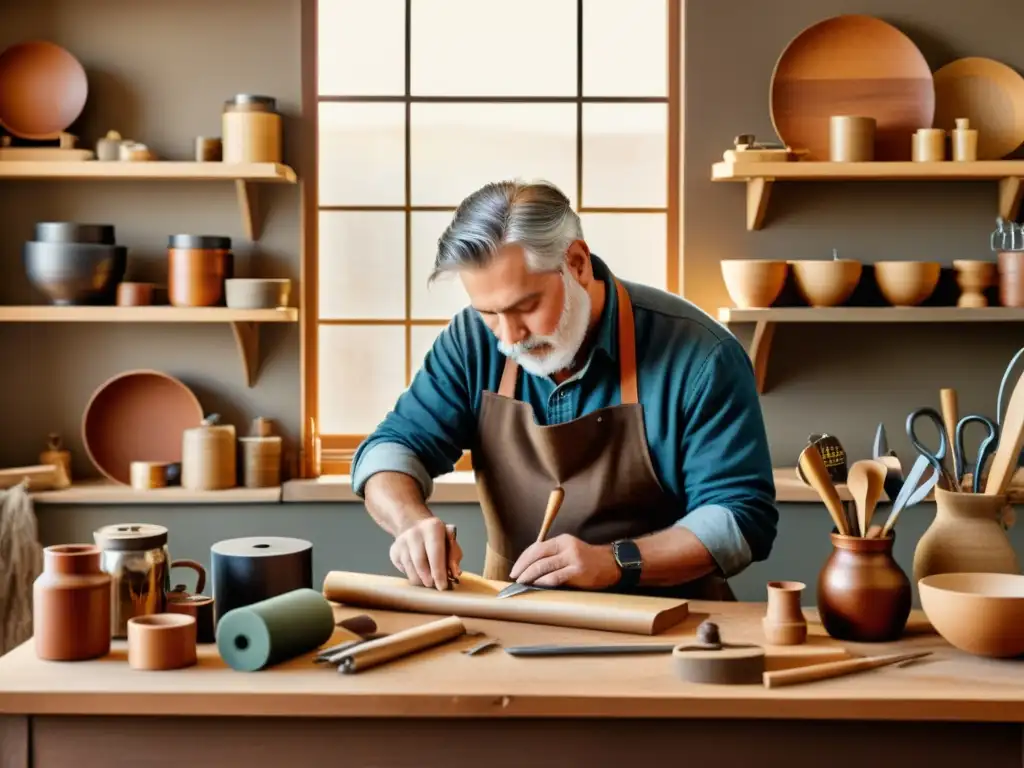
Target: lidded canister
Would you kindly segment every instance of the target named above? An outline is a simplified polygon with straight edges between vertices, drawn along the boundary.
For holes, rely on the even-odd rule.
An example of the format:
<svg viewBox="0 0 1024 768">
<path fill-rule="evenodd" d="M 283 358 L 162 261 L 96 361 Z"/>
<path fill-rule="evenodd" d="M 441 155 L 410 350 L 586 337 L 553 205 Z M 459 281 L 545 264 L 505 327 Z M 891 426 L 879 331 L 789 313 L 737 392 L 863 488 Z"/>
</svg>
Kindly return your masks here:
<svg viewBox="0 0 1024 768">
<path fill-rule="evenodd" d="M 278 487 L 281 482 L 282 436 L 271 435 L 271 421 L 262 417 L 257 417 L 253 422 L 251 435 L 238 438 L 242 446 L 243 478 L 244 486 L 250 488 Z"/>
<path fill-rule="evenodd" d="M 201 426 L 184 430 L 183 437 L 181 480 L 182 487 L 192 490 L 221 490 L 235 487 L 237 478 L 236 461 L 236 431 L 233 425 L 219 423 L 221 417 L 217 414 L 211 414 L 202 420 Z"/>
<path fill-rule="evenodd" d="M 280 163 L 282 156 L 282 119 L 276 110 L 276 100 L 272 97 L 247 94 L 238 94 L 224 104 L 222 116 L 222 157 L 224 163 L 246 163 L 267 162 Z"/>
<path fill-rule="evenodd" d="M 216 235 L 175 234 L 168 238 L 168 295 L 171 306 L 188 307 L 202 307 L 223 305 L 225 298 L 225 280 L 233 277 L 233 260 L 231 237 Z"/>
</svg>

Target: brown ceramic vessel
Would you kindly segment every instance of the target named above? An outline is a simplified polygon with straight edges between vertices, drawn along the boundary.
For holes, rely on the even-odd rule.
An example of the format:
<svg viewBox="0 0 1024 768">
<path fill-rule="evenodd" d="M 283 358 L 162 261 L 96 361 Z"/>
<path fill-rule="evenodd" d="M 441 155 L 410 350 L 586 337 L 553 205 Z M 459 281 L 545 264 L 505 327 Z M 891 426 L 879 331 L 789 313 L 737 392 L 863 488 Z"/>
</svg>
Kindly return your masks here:
<svg viewBox="0 0 1024 768">
<path fill-rule="evenodd" d="M 863 267 L 862 262 L 846 259 L 797 260 L 789 262 L 798 291 L 808 304 L 815 307 L 826 307 L 842 305 L 851 297 L 861 278 Z"/>
<path fill-rule="evenodd" d="M 882 295 L 892 306 L 917 306 L 930 297 L 937 287 L 941 274 L 941 265 L 937 262 L 915 261 L 882 261 L 874 263 L 874 270 L 877 284 Z"/>
<path fill-rule="evenodd" d="M 833 551 L 819 575 L 817 601 L 821 621 L 828 634 L 836 639 L 857 642 L 881 642 L 894 641 L 902 635 L 911 610 L 912 592 L 909 579 L 892 556 L 894 538 L 861 538 L 832 533 Z"/>
<path fill-rule="evenodd" d="M 111 577 L 101 570 L 101 552 L 98 546 L 84 544 L 48 546 L 44 551 L 44 570 L 33 584 L 33 608 L 34 642 L 37 655 L 40 659 L 59 661 L 74 661 L 92 659 L 106 655 L 110 651 Z"/>
<path fill-rule="evenodd" d="M 127 625 L 128 661 L 132 668 L 140 670 L 165 670 L 178 669 L 194 665 L 197 661 L 196 646 L 197 639 L 195 618 L 189 615 L 174 613 L 162 613 L 135 617 L 129 620 Z"/>
<path fill-rule="evenodd" d="M 1000 302 L 1003 306 L 1020 308 L 1024 306 L 1024 251 L 1013 251 L 1011 252 L 1000 252 L 998 256 L 999 288 Z"/>
<path fill-rule="evenodd" d="M 790 581 L 773 581 L 767 583 L 767 610 L 762 622 L 766 641 L 773 645 L 797 645 L 805 642 L 807 634 L 807 623 L 801 608 L 801 597 L 806 585 L 800 582 Z"/>
<path fill-rule="evenodd" d="M 979 308 L 988 306 L 988 300 L 985 291 L 996 284 L 997 276 L 996 263 L 978 260 L 954 260 L 953 265 L 956 272 L 957 282 L 961 290 L 957 306 L 965 308 Z"/>
</svg>

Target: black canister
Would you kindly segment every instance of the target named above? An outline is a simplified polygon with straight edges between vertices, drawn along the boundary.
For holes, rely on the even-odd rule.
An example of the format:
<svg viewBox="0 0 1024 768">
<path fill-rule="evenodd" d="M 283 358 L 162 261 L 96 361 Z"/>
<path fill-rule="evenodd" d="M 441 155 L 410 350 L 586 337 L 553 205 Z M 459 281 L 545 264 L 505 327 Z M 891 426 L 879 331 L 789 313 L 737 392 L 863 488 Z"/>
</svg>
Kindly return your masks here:
<svg viewBox="0 0 1024 768">
<path fill-rule="evenodd" d="M 312 589 L 312 543 L 301 539 L 281 537 L 246 537 L 221 541 L 211 546 L 211 567 L 214 603 L 217 621 L 228 612 L 236 608 L 253 604 L 298 589 Z"/>
</svg>

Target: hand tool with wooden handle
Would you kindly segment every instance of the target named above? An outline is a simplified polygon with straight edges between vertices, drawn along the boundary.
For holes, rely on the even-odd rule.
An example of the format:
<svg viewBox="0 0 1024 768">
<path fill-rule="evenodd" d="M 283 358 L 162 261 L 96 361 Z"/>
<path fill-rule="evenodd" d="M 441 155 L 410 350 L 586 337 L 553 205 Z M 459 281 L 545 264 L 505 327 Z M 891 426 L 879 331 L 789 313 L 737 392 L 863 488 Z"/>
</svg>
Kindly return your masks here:
<svg viewBox="0 0 1024 768">
<path fill-rule="evenodd" d="M 801 453 L 798 460 L 799 466 L 808 484 L 815 489 L 825 505 L 839 533 L 843 535 L 849 535 L 849 528 L 847 524 L 844 506 L 825 466 L 824 461 L 817 447 L 812 443 L 805 448 Z"/>
<path fill-rule="evenodd" d="M 957 423 L 959 419 L 958 397 L 956 389 L 944 388 L 940 390 L 940 407 L 942 419 L 945 429 L 948 446 L 953 446 Z M 954 481 L 962 476 L 964 471 L 962 465 L 958 465 L 958 458 L 954 453 L 952 457 Z M 950 489 L 951 491 L 960 491 L 959 486 Z"/>
<path fill-rule="evenodd" d="M 848 473 L 847 485 L 856 505 L 857 521 L 857 536 L 866 537 L 875 508 L 882 493 L 888 470 L 883 463 L 873 460 L 862 460 L 853 463 Z"/>
<path fill-rule="evenodd" d="M 505 652 L 513 656 L 531 656 L 535 657 L 556 656 L 601 655 L 662 654 L 670 654 L 677 645 L 671 644 L 656 644 L 648 643 L 644 644 L 563 645 L 541 645 L 504 647 Z"/>
<path fill-rule="evenodd" d="M 541 542 L 545 540 L 560 509 L 564 496 L 564 490 L 560 487 L 556 487 L 550 494 L 536 542 Z M 544 589 L 528 584 L 515 583 L 503 589 L 496 596 L 498 600 L 535 590 Z"/>
<path fill-rule="evenodd" d="M 1020 452 L 1024 443 L 1024 374 L 1022 372 L 1009 399 L 1007 409 L 1001 423 L 999 442 L 992 460 L 985 488 L 985 495 L 1003 495 L 1008 488 L 1018 464 Z M 976 471 L 981 473 L 981 466 Z"/>
<path fill-rule="evenodd" d="M 770 688 L 829 679 L 917 659 L 930 655 L 932 651 L 922 651 L 874 656 L 822 663 L 799 668 L 763 672 L 763 687 Z"/>
</svg>

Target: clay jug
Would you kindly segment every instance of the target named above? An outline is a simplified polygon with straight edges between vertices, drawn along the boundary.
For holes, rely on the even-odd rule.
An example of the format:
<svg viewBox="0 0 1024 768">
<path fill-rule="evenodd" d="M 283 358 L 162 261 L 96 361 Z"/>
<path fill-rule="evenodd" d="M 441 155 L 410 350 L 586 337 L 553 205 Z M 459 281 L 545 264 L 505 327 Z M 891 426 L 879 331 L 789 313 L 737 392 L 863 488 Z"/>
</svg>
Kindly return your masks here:
<svg viewBox="0 0 1024 768">
<path fill-rule="evenodd" d="M 936 513 L 935 518 L 916 546 L 913 567 L 915 583 L 928 575 L 953 572 L 1021 573 L 1017 556 L 1003 526 L 1003 511 L 1007 504 L 1006 496 L 951 492 L 935 488 Z"/>
<path fill-rule="evenodd" d="M 101 551 L 98 546 L 74 544 L 45 547 L 43 571 L 33 584 L 33 628 L 36 653 L 41 660 L 72 661 L 91 659 L 106 655 L 110 651 L 111 637 L 111 577 L 100 568 Z"/>
<path fill-rule="evenodd" d="M 881 642 L 894 641 L 902 635 L 911 611 L 912 595 L 910 581 L 892 556 L 894 536 L 868 539 L 832 533 L 833 550 L 819 575 L 817 590 L 817 603 L 821 622 L 828 634 L 836 639 L 857 642 Z"/>
</svg>

